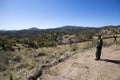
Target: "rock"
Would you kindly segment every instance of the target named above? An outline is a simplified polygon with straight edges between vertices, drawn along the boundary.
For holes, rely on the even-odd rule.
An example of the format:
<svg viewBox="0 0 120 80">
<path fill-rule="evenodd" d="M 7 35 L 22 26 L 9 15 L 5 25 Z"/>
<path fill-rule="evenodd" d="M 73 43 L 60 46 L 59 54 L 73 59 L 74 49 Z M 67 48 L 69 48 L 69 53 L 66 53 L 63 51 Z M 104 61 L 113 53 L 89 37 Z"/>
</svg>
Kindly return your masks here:
<svg viewBox="0 0 120 80">
<path fill-rule="evenodd" d="M 24 68 L 24 65 L 23 64 L 15 66 L 15 70 L 18 71 Z"/>
<path fill-rule="evenodd" d="M 19 56 L 14 56 L 12 60 L 16 62 L 21 62 L 22 58 Z"/>
<path fill-rule="evenodd" d="M 34 57 L 37 57 L 43 56 L 47 55 L 43 52 L 41 52 L 34 55 Z"/>
<path fill-rule="evenodd" d="M 14 48 L 10 48 L 11 51 L 15 51 L 15 49 Z"/>
<path fill-rule="evenodd" d="M 31 76 L 27 79 L 30 80 L 37 80 L 35 77 Z"/>
<path fill-rule="evenodd" d="M 49 63 L 45 63 L 47 64 L 44 64 L 41 66 L 42 70 L 43 68 L 47 68 L 51 66 Z"/>
<path fill-rule="evenodd" d="M 37 79 L 39 77 L 42 75 L 42 71 L 40 70 L 36 70 L 36 71 L 33 76 Z"/>
<path fill-rule="evenodd" d="M 67 56 L 63 55 L 59 58 L 59 62 L 63 62 L 66 58 L 66 57 Z"/>
<path fill-rule="evenodd" d="M 54 59 L 56 60 L 54 60 L 51 62 L 50 63 L 51 66 L 56 65 L 58 62 L 58 60 Z"/>
<path fill-rule="evenodd" d="M 53 55 L 49 55 L 49 58 L 55 58 L 55 55 L 51 54 Z"/>
<path fill-rule="evenodd" d="M 1 66 L 0 64 L 0 72 L 5 71 L 7 68 L 5 66 Z"/>
<path fill-rule="evenodd" d="M 29 75 L 28 80 L 38 80 L 36 79 L 42 75 L 42 69 L 40 68 L 41 69 L 35 68 L 31 71 L 32 72 L 32 76 L 30 72 L 30 76 Z"/>
</svg>

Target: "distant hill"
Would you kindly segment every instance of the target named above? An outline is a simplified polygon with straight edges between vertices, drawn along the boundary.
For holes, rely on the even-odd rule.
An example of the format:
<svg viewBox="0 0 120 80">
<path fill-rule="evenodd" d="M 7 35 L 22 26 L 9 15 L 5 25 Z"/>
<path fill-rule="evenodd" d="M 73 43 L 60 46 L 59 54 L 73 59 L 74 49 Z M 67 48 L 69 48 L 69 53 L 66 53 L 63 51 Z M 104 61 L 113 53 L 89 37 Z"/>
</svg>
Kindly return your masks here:
<svg viewBox="0 0 120 80">
<path fill-rule="evenodd" d="M 64 27 L 55 28 L 60 30 L 62 29 L 66 30 L 64 29 L 70 29 L 68 30 L 72 29 L 70 30 L 75 29 L 86 29 L 95 28 L 97 27 L 89 27 L 77 26 L 62 26 Z"/>
<path fill-rule="evenodd" d="M 39 30 L 39 28 L 33 27 L 26 30 L 30 31 L 34 31 Z"/>
<path fill-rule="evenodd" d="M 55 28 L 58 29 L 73 29 L 80 28 L 84 28 L 84 27 L 72 26 L 62 26 L 64 27 Z"/>
<path fill-rule="evenodd" d="M 69 26 L 64 26 L 56 28 L 52 28 L 44 29 L 40 29 L 36 27 L 29 28 L 27 29 L 15 30 L 0 30 L 0 32 L 11 31 L 24 31 L 24 30 L 28 31 L 32 31 L 41 30 L 39 31 L 44 30 L 61 30 L 65 29 L 63 30 L 68 29 L 84 29 L 93 28 L 97 28 L 95 27 L 89 27 L 77 26 L 71 26 L 67 25 Z"/>
<path fill-rule="evenodd" d="M 7 35 L 16 35 L 20 36 L 18 35 L 24 36 L 22 35 L 30 36 L 34 35 L 38 33 L 44 33 L 42 32 L 46 33 L 47 31 L 47 33 L 51 32 L 55 32 L 70 33 L 77 34 L 81 33 L 82 34 L 86 32 L 87 34 L 91 33 L 94 34 L 98 33 L 96 34 L 103 34 L 101 35 L 107 34 L 120 33 L 120 25 L 116 26 L 111 26 L 113 25 L 108 26 L 98 27 L 89 27 L 75 26 L 68 26 L 70 25 L 56 28 L 45 29 L 41 29 L 34 27 L 28 29 L 16 30 L 0 30 L 0 36 Z"/>
<path fill-rule="evenodd" d="M 68 30 L 77 29 L 92 29 L 90 28 L 95 29 L 103 29 L 101 30 L 110 28 L 114 29 L 112 28 L 116 28 L 120 27 L 120 25 L 115 26 L 113 25 L 106 26 L 100 27 L 86 27 L 80 26 L 76 26 L 66 25 L 68 26 L 64 26 L 56 28 L 42 29 L 40 29 L 36 27 L 28 28 L 28 29 L 14 30 L 0 30 L 0 32 L 4 32 L 8 31 L 12 32 L 17 31 L 39 31 L 37 30 L 41 31 L 54 30 L 65 30 L 70 29 Z"/>
</svg>

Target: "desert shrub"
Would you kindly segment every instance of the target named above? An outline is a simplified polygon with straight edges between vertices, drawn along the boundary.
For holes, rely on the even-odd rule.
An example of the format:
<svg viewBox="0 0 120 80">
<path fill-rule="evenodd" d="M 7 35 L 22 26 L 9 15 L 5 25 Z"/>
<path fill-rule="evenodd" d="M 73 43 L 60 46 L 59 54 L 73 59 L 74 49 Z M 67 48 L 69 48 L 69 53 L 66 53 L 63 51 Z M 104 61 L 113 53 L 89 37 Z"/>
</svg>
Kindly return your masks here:
<svg viewBox="0 0 120 80">
<path fill-rule="evenodd" d="M 36 48 L 38 48 L 37 42 L 35 41 L 29 40 L 29 42 L 27 43 L 29 47 Z"/>
<path fill-rule="evenodd" d="M 13 61 L 17 62 L 21 62 L 22 58 L 19 56 L 14 56 L 12 60 Z"/>
<path fill-rule="evenodd" d="M 49 46 L 54 47 L 56 45 L 54 41 L 46 41 L 45 44 L 45 46 Z"/>
<path fill-rule="evenodd" d="M 7 44 L 8 40 L 9 40 L 7 36 L 0 36 L 0 47 L 2 47 L 2 49 L 7 49 L 5 47 Z"/>
<path fill-rule="evenodd" d="M 71 47 L 71 51 L 75 51 L 79 48 L 77 44 L 72 44 Z"/>
<path fill-rule="evenodd" d="M 13 50 L 12 47 L 15 42 L 16 44 L 16 38 L 10 38 L 7 36 L 0 36 L 0 47 L 2 47 L 2 49 L 7 50 L 8 49 L 9 50 Z"/>
<path fill-rule="evenodd" d="M 22 69 L 28 67 L 24 64 L 20 64 L 22 63 L 18 64 L 13 68 L 17 71 L 18 71 Z"/>
<path fill-rule="evenodd" d="M 28 70 L 30 70 L 34 68 L 35 66 L 35 64 L 33 62 L 32 64 L 28 64 L 27 68 L 28 66 Z"/>
<path fill-rule="evenodd" d="M 65 53 L 61 52 L 58 54 L 62 55 Z"/>
<path fill-rule="evenodd" d="M 0 64 L 0 72 L 4 71 L 8 68 L 5 66 L 4 65 L 4 64 Z"/>
<path fill-rule="evenodd" d="M 55 57 L 55 55 L 53 53 L 52 55 L 48 55 L 50 59 L 56 58 Z"/>
</svg>

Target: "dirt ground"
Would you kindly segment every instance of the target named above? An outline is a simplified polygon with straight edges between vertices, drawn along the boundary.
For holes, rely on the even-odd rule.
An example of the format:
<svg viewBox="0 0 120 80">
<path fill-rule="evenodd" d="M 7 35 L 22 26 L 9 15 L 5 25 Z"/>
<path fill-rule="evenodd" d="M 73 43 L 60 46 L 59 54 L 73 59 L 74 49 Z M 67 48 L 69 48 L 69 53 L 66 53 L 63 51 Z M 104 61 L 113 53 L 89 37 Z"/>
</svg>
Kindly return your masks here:
<svg viewBox="0 0 120 80">
<path fill-rule="evenodd" d="M 96 49 L 94 48 L 89 49 L 83 52 L 80 52 L 76 54 L 67 60 L 61 63 L 56 65 L 56 66 L 51 67 L 48 71 L 49 72 L 44 73 L 39 80 L 120 80 L 120 45 L 113 45 L 109 47 L 103 47 L 102 52 L 101 60 L 100 61 L 96 61 L 94 60 L 95 58 L 95 53 Z"/>
</svg>

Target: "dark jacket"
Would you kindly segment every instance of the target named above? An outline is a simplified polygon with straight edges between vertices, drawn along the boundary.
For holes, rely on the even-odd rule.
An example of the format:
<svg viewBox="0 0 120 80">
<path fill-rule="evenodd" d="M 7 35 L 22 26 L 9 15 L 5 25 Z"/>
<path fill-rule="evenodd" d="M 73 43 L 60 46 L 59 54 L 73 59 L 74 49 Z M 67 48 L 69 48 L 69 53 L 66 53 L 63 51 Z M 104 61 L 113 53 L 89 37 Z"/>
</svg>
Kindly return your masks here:
<svg viewBox="0 0 120 80">
<path fill-rule="evenodd" d="M 104 40 L 100 39 L 97 41 L 97 49 L 102 49 L 103 41 Z"/>
</svg>

